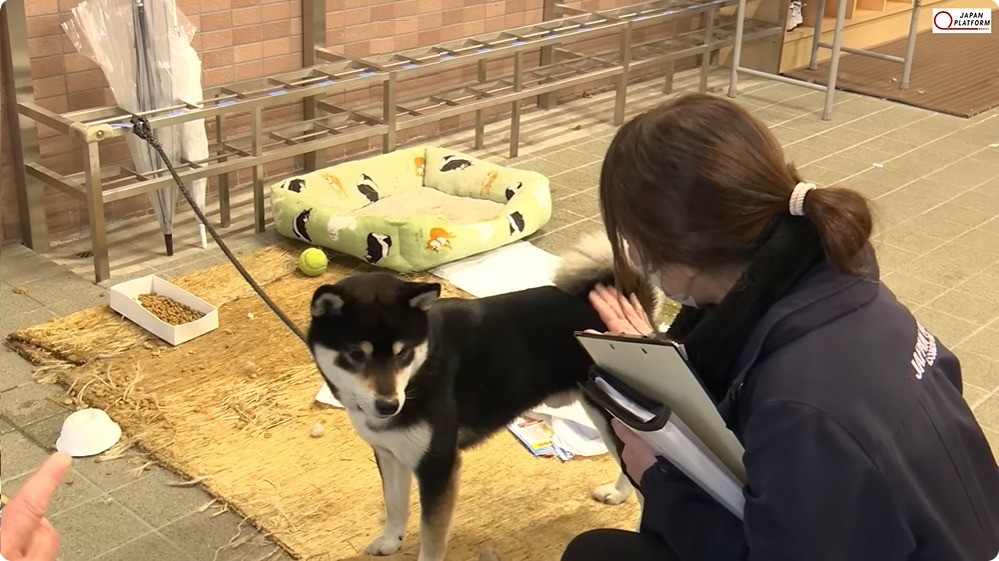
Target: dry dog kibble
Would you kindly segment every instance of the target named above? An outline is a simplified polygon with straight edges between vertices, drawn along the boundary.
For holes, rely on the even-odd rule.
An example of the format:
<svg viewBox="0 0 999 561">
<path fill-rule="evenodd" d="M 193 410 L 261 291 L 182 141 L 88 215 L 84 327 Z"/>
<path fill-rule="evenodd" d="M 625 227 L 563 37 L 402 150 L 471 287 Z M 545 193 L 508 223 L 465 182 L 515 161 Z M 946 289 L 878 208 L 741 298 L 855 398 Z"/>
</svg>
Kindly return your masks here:
<svg viewBox="0 0 999 561">
<path fill-rule="evenodd" d="M 140 303 L 154 315 L 161 320 L 171 325 L 183 325 L 197 320 L 204 316 L 204 314 L 164 296 L 153 294 L 141 294 L 139 298 Z"/>
</svg>

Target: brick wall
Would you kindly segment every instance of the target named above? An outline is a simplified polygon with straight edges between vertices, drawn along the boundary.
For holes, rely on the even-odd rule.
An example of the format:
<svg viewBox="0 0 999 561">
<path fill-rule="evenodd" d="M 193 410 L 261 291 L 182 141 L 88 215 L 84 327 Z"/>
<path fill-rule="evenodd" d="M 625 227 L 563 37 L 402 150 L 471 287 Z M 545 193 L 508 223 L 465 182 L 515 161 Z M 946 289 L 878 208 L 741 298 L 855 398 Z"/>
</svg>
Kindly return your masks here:
<svg viewBox="0 0 999 561">
<path fill-rule="evenodd" d="M 355 57 L 401 51 L 542 21 L 542 0 L 327 0 L 327 44 L 334 53 Z M 177 0 L 177 5 L 199 29 L 193 43 L 203 59 L 203 86 L 209 87 L 296 69 L 302 66 L 302 0 Z M 25 0 L 36 102 L 58 113 L 114 104 L 100 68 L 77 51 L 60 26 L 78 0 Z M 0 172 L 0 207 L 3 239 L 19 239 L 16 193 L 12 180 L 11 129 L 5 106 L 0 107 L 2 114 Z M 46 197 L 50 231 L 54 242 L 88 235 L 86 207 L 80 202 L 48 188 Z M 61 172 L 82 170 L 80 150 L 66 137 L 44 127 L 38 127 L 43 164 Z M 106 207 L 108 222 L 117 222 L 152 212 L 144 197 L 115 202 Z M 474 69 L 465 69 L 418 82 L 400 84 L 400 91 L 409 93 L 415 88 L 474 77 Z M 470 124 L 472 116 L 453 119 L 400 136 L 400 142 L 417 135 L 431 135 Z M 107 163 L 128 160 L 128 153 L 123 141 L 102 144 L 102 160 Z M 331 158 L 340 159 L 375 149 L 378 139 L 328 151 Z M 569 4 L 591 11 L 632 4 L 636 0 L 584 0 Z M 268 112 L 271 120 L 301 116 L 300 104 Z M 283 161 L 267 166 L 268 175 L 284 173 L 302 164 L 298 161 Z M 505 65 L 491 65 L 490 72 L 509 72 Z M 364 103 L 369 100 L 356 97 L 345 102 Z M 239 181 L 248 180 L 248 174 L 240 174 Z M 497 109 L 491 116 L 499 116 L 504 111 Z M 380 96 L 380 91 L 371 91 L 370 96 Z"/>
</svg>

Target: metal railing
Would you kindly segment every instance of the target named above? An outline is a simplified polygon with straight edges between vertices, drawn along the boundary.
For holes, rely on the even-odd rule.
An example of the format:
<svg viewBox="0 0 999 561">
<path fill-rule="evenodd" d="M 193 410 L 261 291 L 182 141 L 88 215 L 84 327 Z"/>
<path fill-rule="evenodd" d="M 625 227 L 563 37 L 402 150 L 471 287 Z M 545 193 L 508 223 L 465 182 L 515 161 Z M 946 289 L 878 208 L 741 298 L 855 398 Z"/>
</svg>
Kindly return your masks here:
<svg viewBox="0 0 999 561">
<path fill-rule="evenodd" d="M 204 118 L 215 123 L 208 160 L 174 162 L 184 181 L 217 177 L 221 226 L 229 227 L 231 174 L 251 169 L 255 228 L 264 231 L 266 213 L 265 164 L 303 155 L 307 171 L 326 166 L 326 149 L 381 136 L 384 152 L 395 150 L 398 133 L 458 115 L 475 114 L 475 146 L 483 146 L 486 109 L 509 106 L 511 158 L 518 155 L 523 101 L 538 97 L 540 106 L 554 106 L 554 92 L 590 83 L 613 80 L 615 91 L 614 124 L 623 123 L 629 76 L 658 64 L 667 64 L 666 90 L 671 87 L 673 62 L 696 56 L 701 58 L 701 91 L 705 90 L 712 59 L 722 48 L 735 47 L 737 20 L 722 11 L 738 0 L 658 0 L 601 12 L 585 12 L 544 0 L 549 21 L 404 52 L 348 60 L 325 47 L 325 0 L 303 0 L 305 69 L 207 89 L 202 100 L 190 100 L 143 114 L 155 129 Z M 11 120 L 20 133 L 14 147 L 23 242 L 37 251 L 47 251 L 48 239 L 43 188 L 51 187 L 84 201 L 87 206 L 96 279 L 98 283 L 111 277 L 104 207 L 107 203 L 145 194 L 172 184 L 164 169 L 142 174 L 124 165 L 104 166 L 99 151 L 100 144 L 129 133 L 130 114 L 115 106 L 59 114 L 38 106 L 32 96 L 23 0 L 9 0 L 4 7 L 3 35 L 7 70 L 13 81 L 8 95 Z M 39 163 L 36 124 L 43 124 L 73 138 L 84 159 L 83 170 L 63 175 Z M 457 84 L 444 84 L 431 93 L 407 95 L 400 84 L 460 68 L 475 68 L 476 79 Z M 743 40 L 777 38 L 775 52 L 780 53 L 784 22 L 746 21 Z M 265 125 L 264 112 L 291 103 L 303 103 L 303 118 Z M 332 102 L 330 97 L 381 88 L 381 101 L 357 107 Z M 633 42 L 634 30 L 663 25 L 668 31 L 664 39 Z M 574 46 L 601 38 L 617 46 L 598 52 L 583 52 Z M 498 61 L 512 61 L 512 69 L 497 76 L 487 76 L 487 64 Z M 700 29 L 679 32 L 675 22 L 700 16 Z M 249 117 L 249 132 L 233 132 L 232 122 Z M 779 63 L 779 53 L 771 61 L 775 69 Z M 541 53 L 536 64 L 527 60 Z"/>
</svg>

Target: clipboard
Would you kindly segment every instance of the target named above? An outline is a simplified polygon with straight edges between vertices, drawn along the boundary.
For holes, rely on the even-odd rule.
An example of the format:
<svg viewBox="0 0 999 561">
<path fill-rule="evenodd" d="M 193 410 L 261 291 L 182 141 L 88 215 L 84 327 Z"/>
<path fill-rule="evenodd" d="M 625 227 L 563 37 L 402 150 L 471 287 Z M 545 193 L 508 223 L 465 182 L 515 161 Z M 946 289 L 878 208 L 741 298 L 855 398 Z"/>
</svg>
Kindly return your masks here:
<svg viewBox="0 0 999 561">
<path fill-rule="evenodd" d="M 743 461 L 744 448 L 727 426 L 688 362 L 680 345 L 668 340 L 577 332 L 575 336 L 597 366 L 651 402 L 660 403 L 668 410 L 677 415 L 693 433 L 739 481 L 745 485 L 747 478 Z"/>
<path fill-rule="evenodd" d="M 638 393 L 610 374 L 594 365 L 581 388 L 586 395 L 609 414 L 623 423 L 667 460 L 740 520 L 744 517 L 745 497 L 743 493 L 744 484 L 739 481 L 734 474 L 723 465 L 717 457 L 693 432 L 681 418 L 664 405 Z M 616 442 L 619 453 L 622 445 Z"/>
</svg>

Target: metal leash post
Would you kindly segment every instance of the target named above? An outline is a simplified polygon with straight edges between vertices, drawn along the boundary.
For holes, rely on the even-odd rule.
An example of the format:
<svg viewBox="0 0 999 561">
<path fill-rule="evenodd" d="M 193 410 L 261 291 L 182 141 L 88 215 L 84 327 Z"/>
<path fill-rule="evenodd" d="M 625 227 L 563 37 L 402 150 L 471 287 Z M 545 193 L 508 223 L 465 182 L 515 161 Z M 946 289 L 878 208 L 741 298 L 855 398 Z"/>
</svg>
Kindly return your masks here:
<svg viewBox="0 0 999 561">
<path fill-rule="evenodd" d="M 736 26 L 732 54 L 730 78 L 730 83 L 728 91 L 728 97 L 732 98 L 736 98 L 738 94 L 738 84 L 741 60 L 741 54 L 744 31 L 744 25 L 746 9 L 746 0 L 740 0 L 738 4 L 736 15 Z"/>
<path fill-rule="evenodd" d="M 306 336 L 266 294 L 256 281 L 251 277 L 209 222 L 207 218 L 188 192 L 183 182 L 165 153 L 159 141 L 155 136 L 147 119 L 133 114 L 131 119 L 132 131 L 135 135 L 148 143 L 161 157 L 180 191 L 199 219 L 223 252 L 248 283 L 261 298 L 275 313 L 303 342 L 307 342 Z"/>
<path fill-rule="evenodd" d="M 915 48 L 915 43 L 918 32 L 919 20 L 919 14 L 922 3 L 922 0 L 914 0 L 913 5 L 909 33 L 907 40 L 906 54 L 903 63 L 903 71 L 899 89 L 902 90 L 908 89 L 912 66 Z"/>
</svg>

